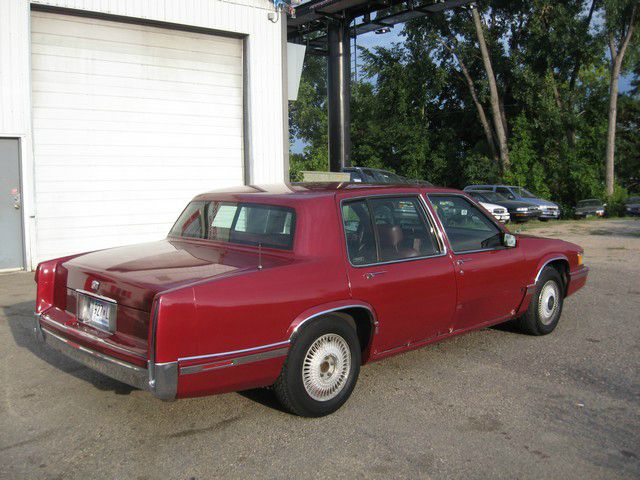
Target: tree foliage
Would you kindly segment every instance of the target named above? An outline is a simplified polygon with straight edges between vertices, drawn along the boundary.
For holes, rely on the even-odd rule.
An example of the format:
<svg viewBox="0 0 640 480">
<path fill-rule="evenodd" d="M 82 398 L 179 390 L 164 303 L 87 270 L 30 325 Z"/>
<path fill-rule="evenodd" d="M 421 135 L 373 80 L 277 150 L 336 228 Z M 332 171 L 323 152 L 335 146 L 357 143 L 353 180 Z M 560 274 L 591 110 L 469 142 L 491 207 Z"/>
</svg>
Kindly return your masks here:
<svg viewBox="0 0 640 480">
<path fill-rule="evenodd" d="M 470 11 L 456 10 L 419 19 L 403 26 L 403 42 L 359 52 L 360 78 L 352 83 L 352 159 L 354 164 L 388 169 L 408 177 L 428 180 L 436 184 L 460 188 L 470 183 L 506 182 L 520 185 L 568 206 L 583 198 L 604 196 L 605 160 L 609 98 L 610 63 L 605 6 L 622 5 L 616 12 L 618 20 L 625 15 L 624 2 L 597 0 L 496 0 L 478 7 L 499 97 L 501 122 L 507 135 L 510 167 L 503 171 L 496 155 L 495 109 L 491 108 L 490 86 Z M 326 61 L 322 57 L 307 58 L 298 101 L 291 104 L 292 137 L 303 140 L 306 146 L 303 153 L 292 156 L 292 170 L 327 169 Z M 631 81 L 631 89 L 620 96 L 618 107 L 615 170 L 619 191 L 640 189 L 640 132 L 640 59 L 638 41 L 631 41 L 621 70 Z"/>
</svg>

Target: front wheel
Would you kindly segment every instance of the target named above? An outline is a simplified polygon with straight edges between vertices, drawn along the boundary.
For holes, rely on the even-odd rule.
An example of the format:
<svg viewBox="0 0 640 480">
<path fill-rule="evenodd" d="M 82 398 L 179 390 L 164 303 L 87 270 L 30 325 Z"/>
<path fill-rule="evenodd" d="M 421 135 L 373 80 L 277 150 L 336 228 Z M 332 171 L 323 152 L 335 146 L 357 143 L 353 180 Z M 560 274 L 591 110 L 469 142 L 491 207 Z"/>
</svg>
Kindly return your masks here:
<svg viewBox="0 0 640 480">
<path fill-rule="evenodd" d="M 540 276 L 536 285 L 536 291 L 525 314 L 518 319 L 518 326 L 525 333 L 533 335 L 545 335 L 550 333 L 556 328 L 562 311 L 563 303 L 563 283 L 562 278 L 557 270 L 552 267 L 545 267 Z"/>
<path fill-rule="evenodd" d="M 282 405 L 290 412 L 305 417 L 320 417 L 334 412 L 346 402 L 354 389 L 359 373 L 361 358 L 361 351 L 356 331 L 347 320 L 333 315 L 316 320 L 303 329 L 292 345 L 280 375 L 274 386 L 275 393 Z"/>
</svg>

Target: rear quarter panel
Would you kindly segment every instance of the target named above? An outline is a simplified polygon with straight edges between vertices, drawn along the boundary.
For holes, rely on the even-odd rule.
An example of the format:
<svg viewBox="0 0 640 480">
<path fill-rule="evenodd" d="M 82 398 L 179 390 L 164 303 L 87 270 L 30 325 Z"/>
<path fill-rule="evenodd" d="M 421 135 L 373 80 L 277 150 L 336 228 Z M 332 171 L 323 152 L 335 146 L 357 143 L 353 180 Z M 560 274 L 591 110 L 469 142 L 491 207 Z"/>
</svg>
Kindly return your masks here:
<svg viewBox="0 0 640 480">
<path fill-rule="evenodd" d="M 263 252 L 264 268 L 256 268 L 222 278 L 199 282 L 161 296 L 157 332 L 157 362 L 165 362 L 194 357 L 215 355 L 220 358 L 231 352 L 258 348 L 288 341 L 290 326 L 300 314 L 318 305 L 349 299 L 349 289 L 342 259 L 341 239 L 336 208 L 332 196 L 296 207 L 297 219 L 294 252 L 290 262 L 269 262 L 269 256 L 276 252 Z M 272 384 L 276 379 L 286 356 L 254 363 L 180 376 L 178 396 L 188 396 L 221 392 Z"/>
</svg>

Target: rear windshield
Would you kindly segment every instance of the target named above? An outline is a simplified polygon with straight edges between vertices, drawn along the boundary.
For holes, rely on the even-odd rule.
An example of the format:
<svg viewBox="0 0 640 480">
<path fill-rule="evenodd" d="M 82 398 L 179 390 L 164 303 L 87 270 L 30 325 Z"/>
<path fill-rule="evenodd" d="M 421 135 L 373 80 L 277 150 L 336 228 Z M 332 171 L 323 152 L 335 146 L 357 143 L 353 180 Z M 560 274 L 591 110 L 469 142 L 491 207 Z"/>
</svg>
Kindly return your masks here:
<svg viewBox="0 0 640 480">
<path fill-rule="evenodd" d="M 295 212 L 292 208 L 261 204 L 208 201 L 195 201 L 190 203 L 180 216 L 170 231 L 169 236 L 176 237 L 205 239 L 240 244 L 251 245 L 282 249 L 291 249 L 293 245 L 293 240 L 295 225 Z"/>
</svg>

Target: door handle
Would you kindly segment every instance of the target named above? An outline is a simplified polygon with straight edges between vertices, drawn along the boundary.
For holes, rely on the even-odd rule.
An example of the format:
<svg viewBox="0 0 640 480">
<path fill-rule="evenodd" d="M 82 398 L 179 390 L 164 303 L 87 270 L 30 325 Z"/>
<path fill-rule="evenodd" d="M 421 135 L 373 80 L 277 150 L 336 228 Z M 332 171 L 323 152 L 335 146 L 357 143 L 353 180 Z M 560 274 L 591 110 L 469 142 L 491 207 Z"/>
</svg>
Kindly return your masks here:
<svg viewBox="0 0 640 480">
<path fill-rule="evenodd" d="M 365 274 L 364 273 L 364 278 L 368 280 L 372 279 L 379 275 L 386 273 L 386 271 L 380 271 L 376 272 L 369 272 Z"/>
<path fill-rule="evenodd" d="M 456 264 L 460 266 L 471 261 L 471 259 L 458 259 L 456 262 Z"/>
</svg>

